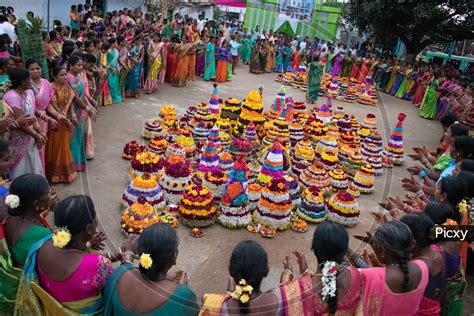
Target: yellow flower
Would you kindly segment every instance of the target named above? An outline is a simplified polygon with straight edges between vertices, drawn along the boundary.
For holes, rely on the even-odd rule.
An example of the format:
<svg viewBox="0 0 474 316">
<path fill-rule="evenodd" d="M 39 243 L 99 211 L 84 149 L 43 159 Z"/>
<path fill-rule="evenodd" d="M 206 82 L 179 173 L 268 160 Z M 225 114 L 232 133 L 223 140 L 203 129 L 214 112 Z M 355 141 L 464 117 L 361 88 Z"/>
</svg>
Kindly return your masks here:
<svg viewBox="0 0 474 316">
<path fill-rule="evenodd" d="M 244 304 L 248 303 L 250 298 L 249 299 L 249 295 L 245 294 L 243 294 L 242 296 L 241 294 L 240 301 Z"/>
<path fill-rule="evenodd" d="M 62 248 L 66 246 L 70 241 L 71 240 L 71 236 L 70 232 L 66 229 L 65 228 L 61 228 L 56 230 L 52 238 L 53 240 L 53 245 L 57 248 Z"/>
<path fill-rule="evenodd" d="M 148 253 L 143 253 L 140 257 L 140 264 L 144 269 L 148 269 L 152 266 L 153 262 L 152 258 L 151 257 Z"/>
<path fill-rule="evenodd" d="M 250 285 L 245 286 L 242 290 L 245 292 L 250 292 L 250 294 L 253 290 L 253 287 Z"/>
</svg>

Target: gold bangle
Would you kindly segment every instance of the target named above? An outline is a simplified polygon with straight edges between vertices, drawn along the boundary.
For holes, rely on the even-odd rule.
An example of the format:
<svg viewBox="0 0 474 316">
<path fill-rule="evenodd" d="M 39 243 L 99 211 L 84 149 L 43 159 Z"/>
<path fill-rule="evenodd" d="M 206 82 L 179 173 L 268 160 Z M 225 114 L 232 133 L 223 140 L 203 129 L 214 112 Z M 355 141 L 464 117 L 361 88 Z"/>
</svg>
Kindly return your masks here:
<svg viewBox="0 0 474 316">
<path fill-rule="evenodd" d="M 310 268 L 306 268 L 303 272 L 302 275 L 309 273 L 310 274 L 314 274 L 314 273 Z"/>
<path fill-rule="evenodd" d="M 284 271 L 283 269 L 280 280 L 280 284 L 286 283 L 292 281 L 293 277 L 293 273 L 290 270 L 286 269 Z"/>
</svg>

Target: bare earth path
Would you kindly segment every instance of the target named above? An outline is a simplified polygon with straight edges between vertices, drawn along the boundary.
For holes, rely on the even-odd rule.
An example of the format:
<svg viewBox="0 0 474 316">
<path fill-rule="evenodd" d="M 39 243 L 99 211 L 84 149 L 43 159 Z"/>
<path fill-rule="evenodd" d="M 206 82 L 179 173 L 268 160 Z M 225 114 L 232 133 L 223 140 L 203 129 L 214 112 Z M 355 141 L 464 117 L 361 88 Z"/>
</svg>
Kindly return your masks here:
<svg viewBox="0 0 474 316">
<path fill-rule="evenodd" d="M 61 185 L 56 187 L 62 196 L 85 193 L 91 195 L 95 203 L 102 229 L 107 233 L 109 246 L 119 247 L 124 238 L 120 230 L 120 212 L 119 205 L 122 194 L 129 182 L 128 173 L 129 162 L 120 157 L 124 144 L 131 140 L 143 141 L 140 136 L 143 120 L 157 116 L 161 105 L 172 104 L 176 106 L 179 115 L 183 114 L 187 107 L 202 102 L 208 102 L 212 91 L 212 83 L 197 78 L 195 82 L 188 83 L 185 88 L 175 88 L 166 84 L 154 95 L 141 95 L 139 99 L 128 99 L 122 104 L 101 109 L 101 117 L 93 126 L 96 157 L 87 164 L 87 172 L 82 173 L 76 182 L 68 186 Z M 241 240 L 252 239 L 261 243 L 269 254 L 270 274 L 265 280 L 263 288 L 267 289 L 278 285 L 284 256 L 296 250 L 306 253 L 310 266 L 315 267 L 316 263 L 310 247 L 314 225 L 304 235 L 290 231 L 278 232 L 276 238 L 269 240 L 243 230 L 231 230 L 215 225 L 205 230 L 206 236 L 199 239 L 192 238 L 189 234 L 189 229 L 181 225 L 177 230 L 180 238 L 179 256 L 177 267 L 186 269 L 190 278 L 190 285 L 199 297 L 204 293 L 219 293 L 225 290 L 227 282 L 227 267 L 232 249 Z M 437 122 L 420 119 L 416 108 L 409 103 L 381 93 L 379 107 L 374 107 L 333 101 L 334 106 L 343 105 L 347 112 L 355 114 L 361 122 L 367 113 L 372 112 L 376 115 L 379 129 L 385 142 L 400 112 L 407 114 L 404 126 L 405 151 L 416 145 L 436 146 L 441 135 L 441 125 Z M 404 167 L 397 167 L 376 178 L 376 192 L 358 199 L 362 209 L 361 221 L 355 228 L 349 229 L 350 236 L 363 233 L 369 229 L 373 231 L 376 224 L 371 220 L 370 211 L 377 210 L 377 203 L 381 201 L 384 195 L 402 193 L 399 179 L 407 175 Z M 248 73 L 248 67 L 240 65 L 231 83 L 219 84 L 220 98 L 234 97 L 243 100 L 250 89 L 256 89 L 260 84 L 264 85 L 264 105 L 267 110 L 273 101 L 280 84 L 274 81 L 275 74 L 254 75 Z M 298 101 L 304 101 L 305 97 L 301 91 L 287 86 L 286 93 Z M 352 237 L 350 243 L 353 250 L 360 251 L 363 246 Z M 319 99 L 318 105 L 322 104 L 326 99 Z M 296 269 L 296 260 L 292 264 Z M 408 166 L 411 161 L 407 159 Z"/>
</svg>

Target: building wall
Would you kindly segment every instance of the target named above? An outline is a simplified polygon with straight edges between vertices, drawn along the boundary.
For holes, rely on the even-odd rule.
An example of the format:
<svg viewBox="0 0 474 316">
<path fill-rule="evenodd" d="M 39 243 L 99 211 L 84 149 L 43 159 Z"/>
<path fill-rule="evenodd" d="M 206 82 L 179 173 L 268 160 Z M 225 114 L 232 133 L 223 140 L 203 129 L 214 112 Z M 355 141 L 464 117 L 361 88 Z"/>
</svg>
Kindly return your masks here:
<svg viewBox="0 0 474 316">
<path fill-rule="evenodd" d="M 204 19 L 207 19 L 212 20 L 213 16 L 213 7 L 211 6 L 184 6 L 176 8 L 175 7 L 174 14 L 179 13 L 183 16 L 186 15 L 193 18 L 193 19 L 197 19 L 198 15 L 200 15 L 203 11 L 204 13 Z"/>
<path fill-rule="evenodd" d="M 334 41 L 336 38 L 338 23 L 338 18 L 340 14 L 340 9 L 331 7 L 316 5 L 312 23 L 302 22 L 298 22 L 296 29 L 296 34 L 304 36 L 308 36 L 312 38 L 316 37 L 328 40 Z M 244 29 L 255 29 L 255 26 L 260 25 L 260 30 L 267 31 L 275 29 L 277 10 L 277 1 L 275 0 L 260 1 L 256 0 L 248 0 L 246 12 L 244 20 Z"/>
</svg>

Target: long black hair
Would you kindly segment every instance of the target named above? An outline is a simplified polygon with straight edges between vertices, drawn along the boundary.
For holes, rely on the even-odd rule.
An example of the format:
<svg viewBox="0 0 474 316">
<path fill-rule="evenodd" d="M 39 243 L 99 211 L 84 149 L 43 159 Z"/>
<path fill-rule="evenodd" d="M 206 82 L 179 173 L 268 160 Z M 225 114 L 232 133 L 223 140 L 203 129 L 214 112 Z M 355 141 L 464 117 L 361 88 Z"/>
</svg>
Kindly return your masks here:
<svg viewBox="0 0 474 316">
<path fill-rule="evenodd" d="M 67 228 L 73 237 L 86 229 L 87 225 L 93 223 L 96 218 L 96 211 L 92 199 L 86 195 L 73 195 L 75 196 L 70 196 L 61 201 L 56 207 L 54 213 L 54 221 L 56 227 L 63 227 Z"/>
<path fill-rule="evenodd" d="M 457 207 L 460 202 L 466 197 L 468 193 L 465 181 L 462 178 L 453 176 L 449 176 L 442 178 L 439 184 L 441 193 L 445 193 L 447 197 L 447 201 L 453 209 L 455 213 L 455 220 L 459 222 L 461 216 Z"/>
<path fill-rule="evenodd" d="M 403 286 L 404 291 L 409 291 L 413 285 L 409 274 L 408 265 L 413 247 L 413 237 L 410 228 L 402 222 L 396 221 L 390 221 L 379 226 L 373 236 L 373 244 L 378 246 L 391 256 L 398 264 L 405 277 L 405 282 Z"/>
<path fill-rule="evenodd" d="M 19 197 L 20 203 L 18 207 L 14 208 L 8 208 L 8 214 L 12 216 L 22 216 L 29 207 L 32 207 L 33 203 L 41 198 L 47 191 L 49 187 L 48 182 L 45 177 L 35 174 L 24 174 L 14 179 L 10 187 L 10 194 L 15 195 Z"/>
<path fill-rule="evenodd" d="M 429 234 L 429 229 L 434 226 L 434 222 L 429 215 L 422 212 L 419 213 L 409 214 L 402 217 L 400 221 L 406 224 L 410 229 L 417 246 L 421 248 L 425 248 L 430 246 L 434 241 L 428 238 Z"/>
<path fill-rule="evenodd" d="M 175 230 L 167 224 L 157 223 L 146 228 L 141 234 L 138 241 L 138 252 L 140 256 L 144 253 L 149 254 L 153 262 L 150 268 L 146 269 L 140 265 L 140 269 L 141 275 L 151 281 L 157 281 L 166 268 L 169 268 L 169 264 L 176 254 L 178 249 L 178 237 Z"/>
<path fill-rule="evenodd" d="M 332 261 L 339 263 L 343 261 L 348 249 L 349 236 L 346 230 L 342 225 L 332 221 L 326 221 L 320 224 L 319 224 L 314 233 L 312 243 L 312 249 L 316 256 L 319 265 L 323 265 L 326 261 Z M 337 310 L 337 285 L 336 288 L 335 297 L 329 297 L 327 302 L 328 304 L 330 314 L 335 314 Z M 337 271 L 336 276 L 337 278 Z"/>
<path fill-rule="evenodd" d="M 261 245 L 254 241 L 248 240 L 240 242 L 234 249 L 231 256 L 229 266 L 229 272 L 236 284 L 243 279 L 250 285 L 253 287 L 254 291 L 260 291 L 261 282 L 268 274 L 269 270 L 267 253 Z M 242 314 L 248 314 L 248 303 L 244 304 L 240 302 L 240 310 Z"/>
<path fill-rule="evenodd" d="M 22 68 L 16 68 L 18 69 L 14 69 L 9 72 L 9 76 L 11 83 L 11 89 L 16 89 L 25 81 L 30 77 L 29 73 L 26 69 Z"/>
<path fill-rule="evenodd" d="M 454 219 L 454 213 L 452 208 L 448 205 L 441 203 L 427 203 L 429 204 L 425 207 L 424 212 L 426 214 L 431 218 L 434 223 L 440 225 L 446 222 L 446 220 L 450 219 Z"/>
</svg>

